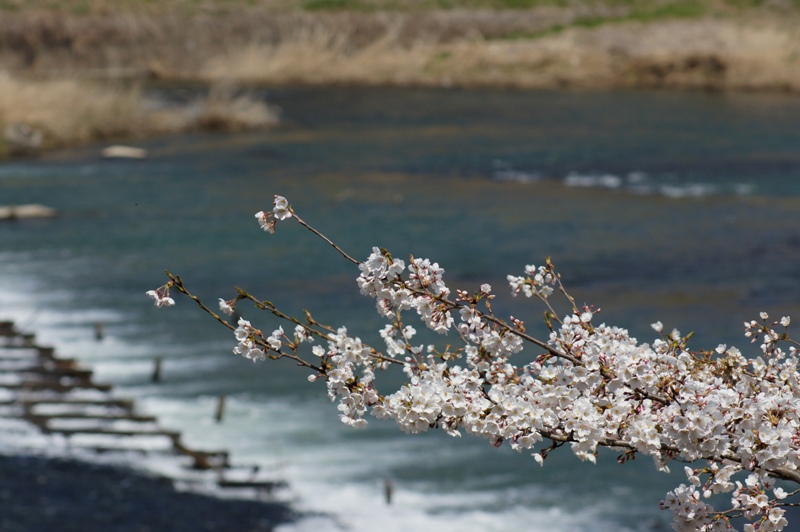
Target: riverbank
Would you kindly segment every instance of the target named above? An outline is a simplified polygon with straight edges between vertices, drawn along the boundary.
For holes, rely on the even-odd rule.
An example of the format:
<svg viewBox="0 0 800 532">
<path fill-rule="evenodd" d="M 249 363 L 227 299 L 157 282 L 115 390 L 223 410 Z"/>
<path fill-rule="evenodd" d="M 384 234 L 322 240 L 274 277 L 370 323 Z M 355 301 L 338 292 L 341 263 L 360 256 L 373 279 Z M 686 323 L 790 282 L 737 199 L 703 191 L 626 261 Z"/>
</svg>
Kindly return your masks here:
<svg viewBox="0 0 800 532">
<path fill-rule="evenodd" d="M 30 79 L 0 74 L 0 157 L 37 154 L 40 150 L 103 141 L 126 140 L 170 134 L 207 130 L 237 130 L 267 127 L 278 122 L 278 114 L 266 102 L 246 92 L 238 91 L 226 84 L 213 84 L 190 99 L 179 101 L 168 101 L 146 91 L 140 82 L 128 83 L 107 83 L 85 80 L 72 76 L 58 77 L 51 79 Z"/>
<path fill-rule="evenodd" d="M 800 91 L 800 6 L 790 0 L 751 4 L 729 0 L 598 1 L 476 0 L 452 5 L 438 1 L 285 0 L 281 2 L 230 0 L 144 2 L 133 0 L 109 4 L 100 0 L 69 0 L 56 4 L 37 0 L 0 13 L 0 124 L 5 132 L 0 154 L 30 153 L 28 134 L 39 133 L 41 148 L 141 137 L 203 129 L 236 129 L 266 127 L 277 122 L 277 114 L 262 100 L 234 87 L 353 84 L 378 86 L 509 87 L 528 89 L 575 89 L 656 88 L 731 91 Z M 203 98 L 177 106 L 150 98 L 144 88 L 155 80 L 215 87 Z"/>
<path fill-rule="evenodd" d="M 66 532 L 135 531 L 208 531 L 233 530 L 271 531 L 278 525 L 295 519 L 296 515 L 285 505 L 278 503 L 217 498 L 189 492 L 178 492 L 169 482 L 128 469 L 73 460 L 32 455 L 0 455 L 0 529 L 9 532 L 58 530 Z"/>
<path fill-rule="evenodd" d="M 167 2 L 159 9 L 122 3 L 112 10 L 98 7 L 76 15 L 75 10 L 26 10 L 4 13 L 0 21 L 0 64 L 7 72 L 28 78 L 49 79 L 67 76 L 80 79 L 157 79 L 263 85 L 316 84 L 422 85 L 427 86 L 508 86 L 528 88 L 580 88 L 655 87 L 730 90 L 800 90 L 800 6 L 791 2 L 752 3 L 716 1 L 606 2 L 532 2 L 529 9 L 488 9 L 479 2 L 473 9 L 455 9 L 377 2 L 368 8 L 350 0 L 319 0 L 281 8 L 270 2 L 205 2 L 205 8 L 187 9 L 186 4 Z"/>
</svg>

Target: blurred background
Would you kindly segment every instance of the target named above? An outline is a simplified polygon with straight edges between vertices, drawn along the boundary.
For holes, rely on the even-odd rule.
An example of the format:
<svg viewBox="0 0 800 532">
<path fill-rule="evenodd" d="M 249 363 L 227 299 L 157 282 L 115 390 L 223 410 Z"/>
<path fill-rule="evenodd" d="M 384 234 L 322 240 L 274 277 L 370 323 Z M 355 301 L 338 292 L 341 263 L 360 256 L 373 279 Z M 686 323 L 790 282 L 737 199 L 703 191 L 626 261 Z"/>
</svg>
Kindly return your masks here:
<svg viewBox="0 0 800 532">
<path fill-rule="evenodd" d="M 765 310 L 774 318 L 798 314 L 800 286 L 800 88 L 797 2 L 549 1 L 388 2 L 345 0 L 111 2 L 38 0 L 0 3 L 0 117 L 5 137 L 0 175 L 0 206 L 42 204 L 57 211 L 58 217 L 5 220 L 0 225 L 0 316 L 32 331 L 62 354 L 77 357 L 168 427 L 182 430 L 189 445 L 228 448 L 234 460 L 254 464 L 290 485 L 281 497 L 311 515 L 279 530 L 568 530 L 669 530 L 670 518 L 657 503 L 684 475 L 658 473 L 648 459 L 617 466 L 614 453 L 603 451 L 597 465 L 581 463 L 562 448 L 540 467 L 527 455 L 466 437 L 455 440 L 437 432 L 408 437 L 391 424 L 374 420 L 361 432 L 343 426 L 321 383 L 307 383 L 307 373 L 289 363 L 252 364 L 231 353 L 235 338 L 184 299 L 170 310 L 156 309 L 143 293 L 163 284 L 167 268 L 210 303 L 234 297 L 236 284 L 294 314 L 308 308 L 319 321 L 339 326 L 379 347 L 381 321 L 354 284 L 358 271 L 295 223 L 281 223 L 275 236 L 261 232 L 252 214 L 270 208 L 274 194 L 286 195 L 299 214 L 357 258 L 367 258 L 373 245 L 439 262 L 449 287 L 473 291 L 488 281 L 495 289 L 494 311 L 522 318 L 539 335 L 543 308 L 530 300 L 512 299 L 504 277 L 551 257 L 577 301 L 602 308 L 596 320 L 627 328 L 642 342 L 653 341 L 652 321 L 694 333 L 694 348 L 735 345 L 752 354 L 741 324 Z M 242 315 L 267 331 L 278 323 L 245 306 Z M 215 423 L 216 400 L 228 396 L 226 419 Z M 150 382 L 155 358 L 163 358 L 161 383 Z M 102 151 L 114 142 L 136 148 L 135 152 Z M 383 500 L 386 478 L 395 488 L 391 506 Z"/>
</svg>

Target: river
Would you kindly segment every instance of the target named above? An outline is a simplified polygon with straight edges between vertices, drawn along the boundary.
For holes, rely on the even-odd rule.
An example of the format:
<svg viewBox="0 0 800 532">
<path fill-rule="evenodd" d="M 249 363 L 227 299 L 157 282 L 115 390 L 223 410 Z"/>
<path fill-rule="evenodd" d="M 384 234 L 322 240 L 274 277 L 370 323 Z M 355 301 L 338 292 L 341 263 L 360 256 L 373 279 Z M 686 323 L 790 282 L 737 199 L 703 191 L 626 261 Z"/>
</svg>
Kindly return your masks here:
<svg viewBox="0 0 800 532">
<path fill-rule="evenodd" d="M 652 321 L 695 334 L 696 349 L 732 343 L 752 353 L 741 324 L 765 310 L 775 317 L 800 314 L 800 99 L 791 95 L 684 92 L 535 92 L 492 90 L 327 88 L 266 89 L 263 96 L 282 109 L 282 126 L 265 132 L 170 137 L 135 143 L 149 151 L 147 161 L 101 160 L 97 146 L 48 153 L 41 158 L 0 165 L 0 204 L 41 203 L 61 211 L 60 218 L 0 224 L 0 315 L 35 331 L 63 355 L 78 357 L 170 427 L 185 431 L 188 444 L 232 449 L 234 461 L 255 462 L 291 484 L 288 496 L 298 508 L 321 512 L 280 530 L 476 530 L 644 531 L 669 529 L 670 516 L 658 510 L 658 501 L 683 478 L 657 473 L 648 458 L 617 466 L 613 452 L 602 453 L 597 466 L 580 462 L 562 448 L 539 467 L 529 456 L 469 438 L 453 439 L 437 432 L 408 437 L 389 423 L 374 421 L 360 432 L 341 425 L 321 383 L 308 383 L 304 370 L 283 362 L 254 365 L 232 354 L 234 337 L 183 298 L 171 310 L 156 309 L 143 293 L 164 283 L 164 268 L 182 276 L 189 287 L 211 302 L 234 296 L 236 284 L 294 313 L 308 307 L 319 321 L 342 326 L 378 346 L 380 322 L 372 301 L 360 296 L 354 280 L 358 272 L 321 241 L 295 224 L 282 223 L 274 236 L 261 232 L 252 214 L 270 207 L 274 194 L 286 195 L 300 215 L 358 258 L 366 258 L 373 245 L 387 247 L 396 256 L 428 257 L 443 266 L 449 287 L 473 290 L 488 281 L 498 295 L 494 310 L 523 318 L 535 332 L 543 309 L 532 301 L 511 298 L 504 278 L 551 256 L 576 300 L 603 308 L 595 320 L 626 327 L 643 342 L 653 340 Z M 217 395 L 229 395 L 227 418 L 220 425 L 213 421 Z M 276 322 L 247 308 L 242 314 L 269 331 Z M 154 357 L 164 357 L 161 384 L 150 383 Z M 384 479 L 394 482 L 393 504 L 383 502 Z M 105 339 L 94 340 L 95 323 L 104 323 Z"/>
</svg>

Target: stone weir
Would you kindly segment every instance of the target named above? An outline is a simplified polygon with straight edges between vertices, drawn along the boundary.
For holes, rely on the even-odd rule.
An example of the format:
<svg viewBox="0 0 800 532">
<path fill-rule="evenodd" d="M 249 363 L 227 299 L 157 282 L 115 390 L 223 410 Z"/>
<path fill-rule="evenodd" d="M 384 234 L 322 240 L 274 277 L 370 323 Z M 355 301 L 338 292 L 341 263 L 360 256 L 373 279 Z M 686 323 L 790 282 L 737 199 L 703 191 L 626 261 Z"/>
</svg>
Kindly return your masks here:
<svg viewBox="0 0 800 532">
<path fill-rule="evenodd" d="M 83 367 L 74 359 L 56 357 L 54 348 L 37 345 L 34 335 L 20 332 L 12 322 L 0 321 L 0 418 L 20 420 L 28 423 L 46 435 L 61 436 L 68 448 L 93 453 L 141 454 L 149 458 L 165 458 L 177 467 L 169 467 L 169 473 L 161 474 L 180 488 L 201 491 L 217 491 L 224 495 L 264 498 L 286 485 L 283 481 L 264 479 L 258 466 L 233 466 L 226 451 L 192 449 L 183 442 L 179 432 L 163 428 L 156 417 L 137 413 L 134 400 L 117 397 L 111 385 L 94 382 L 91 370 Z"/>
</svg>

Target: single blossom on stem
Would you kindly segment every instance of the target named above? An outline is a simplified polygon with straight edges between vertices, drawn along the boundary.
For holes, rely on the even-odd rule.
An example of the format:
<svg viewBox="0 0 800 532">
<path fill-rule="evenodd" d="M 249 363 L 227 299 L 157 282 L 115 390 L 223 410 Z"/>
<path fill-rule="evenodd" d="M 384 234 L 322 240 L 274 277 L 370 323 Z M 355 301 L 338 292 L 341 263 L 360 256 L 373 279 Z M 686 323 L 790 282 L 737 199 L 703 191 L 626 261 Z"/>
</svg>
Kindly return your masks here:
<svg viewBox="0 0 800 532">
<path fill-rule="evenodd" d="M 233 315 L 235 311 L 236 300 L 227 301 L 219 297 L 219 305 L 220 311 L 229 316 Z"/>
<path fill-rule="evenodd" d="M 175 302 L 169 295 L 169 290 L 171 285 L 172 284 L 168 283 L 154 290 L 150 290 L 146 292 L 146 295 L 154 300 L 155 306 L 159 307 L 169 307 L 174 306 Z"/>
</svg>

